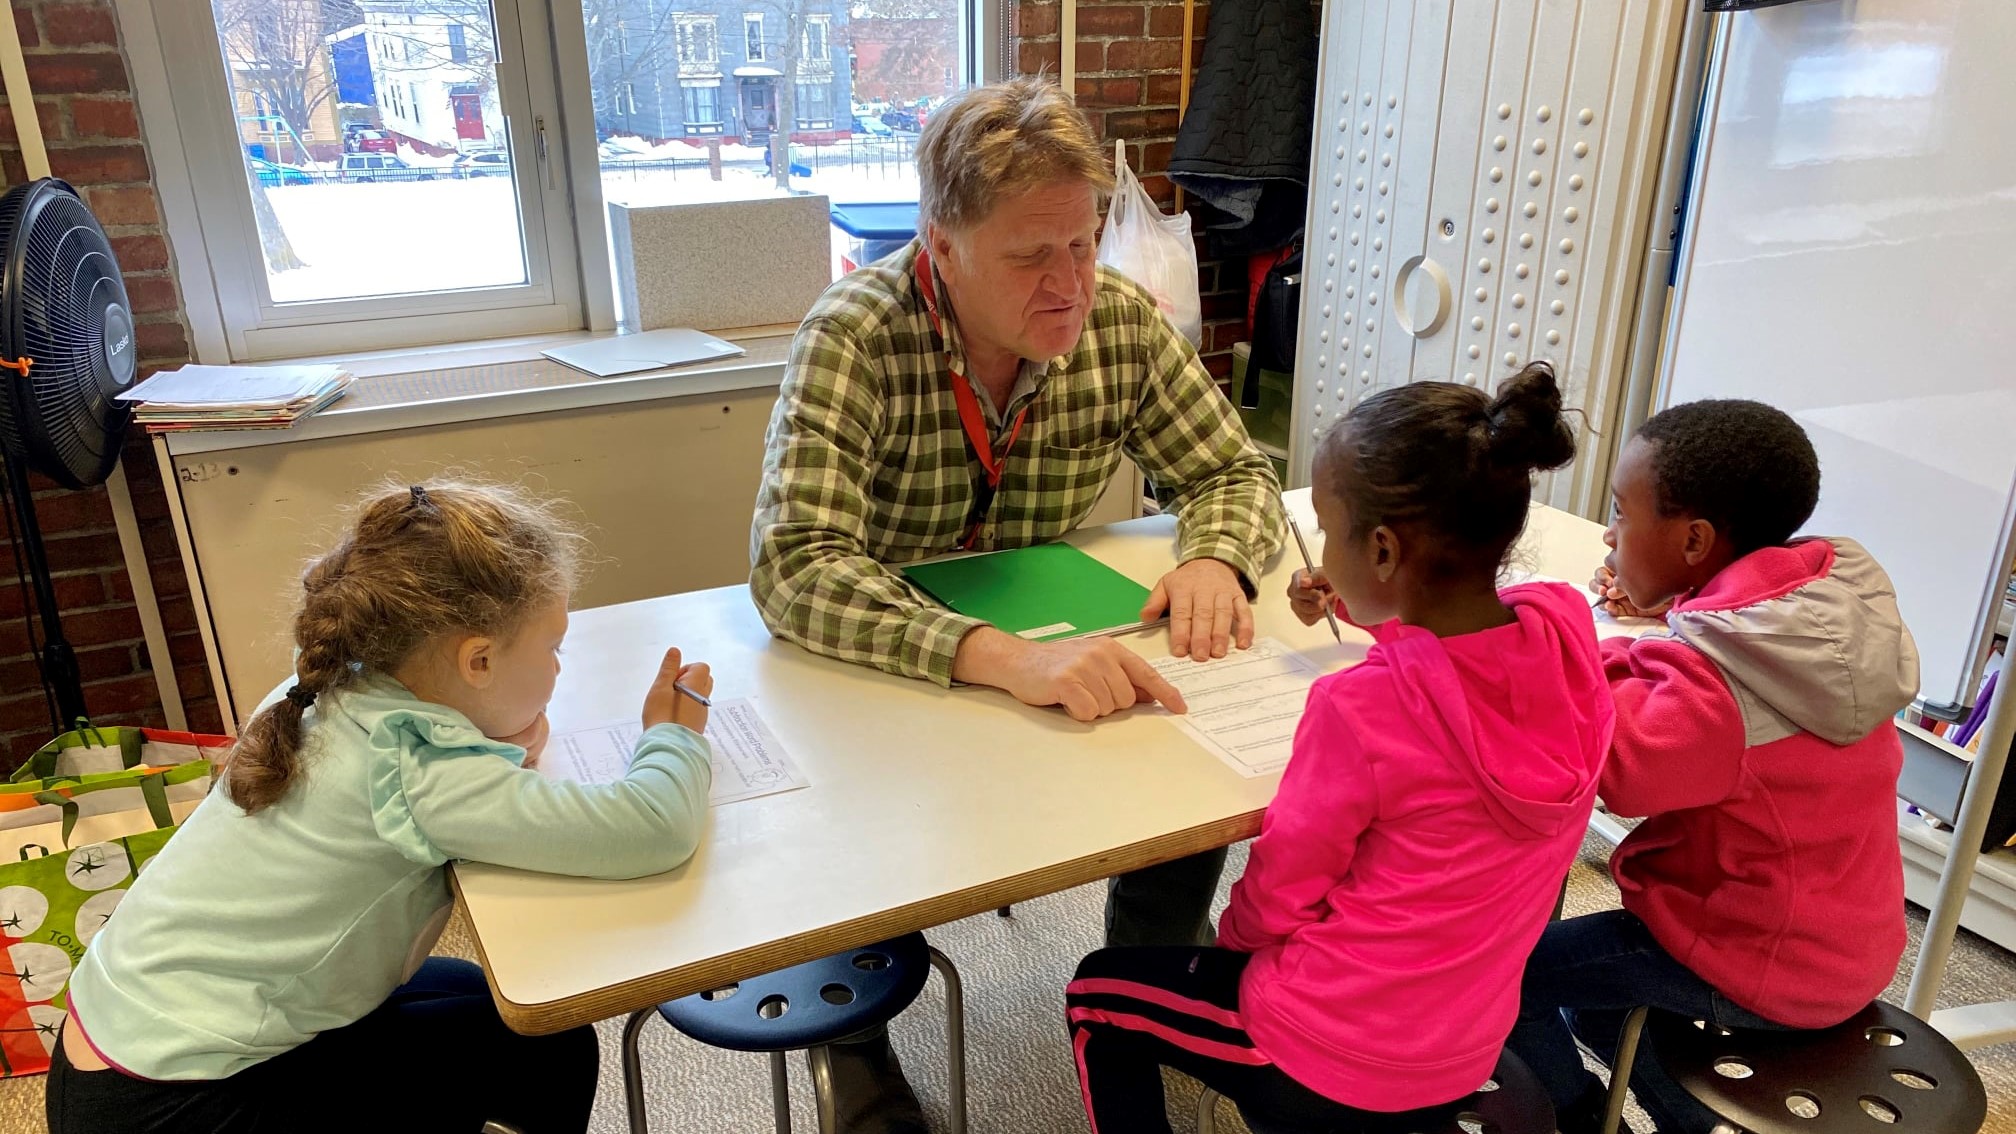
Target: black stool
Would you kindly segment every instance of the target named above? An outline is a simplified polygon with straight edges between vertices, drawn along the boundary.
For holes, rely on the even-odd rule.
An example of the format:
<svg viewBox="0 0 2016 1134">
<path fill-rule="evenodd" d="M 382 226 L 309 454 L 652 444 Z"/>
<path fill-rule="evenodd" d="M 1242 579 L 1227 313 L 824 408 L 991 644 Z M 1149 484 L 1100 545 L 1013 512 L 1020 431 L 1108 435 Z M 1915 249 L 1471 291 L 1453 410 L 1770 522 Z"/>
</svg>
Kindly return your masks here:
<svg viewBox="0 0 2016 1134">
<path fill-rule="evenodd" d="M 1986 1120 L 1987 1102 L 1984 1086 L 1967 1058 L 1933 1027 L 1897 1007 L 1878 1000 L 1838 1027 L 1811 1031 L 1731 1030 L 1687 1017 L 1639 1007 L 1627 1017 L 1612 1078 L 1604 1134 L 1616 1134 L 1641 1032 L 1649 1034 L 1661 1065 L 1683 1090 L 1714 1112 L 1732 1129 L 1758 1134 L 1944 1134 L 1976 1134 Z"/>
<path fill-rule="evenodd" d="M 653 1011 L 680 1032 L 700 1042 L 723 1049 L 770 1054 L 777 1134 L 791 1132 L 786 1053 L 809 1050 L 821 1133 L 830 1134 L 836 1126 L 828 1045 L 884 1024 L 906 1009 L 922 991 L 930 968 L 937 968 L 946 986 L 952 1134 L 965 1134 L 966 1122 L 963 998 L 959 976 L 950 960 L 915 933 L 641 1010 L 629 1017 L 622 1040 L 625 1088 L 631 1134 L 647 1134 L 638 1036 Z"/>
<path fill-rule="evenodd" d="M 1463 1101 L 1455 1115 L 1432 1129 L 1423 1129 L 1419 1134 L 1554 1134 L 1556 1116 L 1552 1103 L 1540 1083 L 1522 1061 L 1508 1049 L 1502 1052 L 1490 1079 L 1476 1092 Z M 1221 1096 L 1207 1088 L 1199 1099 L 1197 1134 L 1216 1134 L 1215 1109 Z M 1255 1126 L 1256 1134 L 1266 1134 Z"/>
</svg>

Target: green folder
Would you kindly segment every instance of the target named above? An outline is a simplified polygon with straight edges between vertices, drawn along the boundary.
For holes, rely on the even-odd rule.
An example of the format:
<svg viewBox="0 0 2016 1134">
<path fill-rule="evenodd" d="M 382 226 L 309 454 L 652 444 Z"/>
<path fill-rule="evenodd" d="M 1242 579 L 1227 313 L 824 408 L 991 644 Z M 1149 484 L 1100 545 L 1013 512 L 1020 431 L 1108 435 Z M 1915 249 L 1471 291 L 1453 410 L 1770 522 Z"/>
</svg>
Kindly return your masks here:
<svg viewBox="0 0 2016 1134">
<path fill-rule="evenodd" d="M 1083 636 L 1116 633 L 1141 628 L 1140 613 L 1150 594 L 1149 590 L 1067 543 L 1051 543 L 1025 548 L 925 562 L 903 567 L 901 572 L 914 584 L 951 611 L 986 621 L 1001 630 L 1035 641 L 1051 641 Z"/>
</svg>

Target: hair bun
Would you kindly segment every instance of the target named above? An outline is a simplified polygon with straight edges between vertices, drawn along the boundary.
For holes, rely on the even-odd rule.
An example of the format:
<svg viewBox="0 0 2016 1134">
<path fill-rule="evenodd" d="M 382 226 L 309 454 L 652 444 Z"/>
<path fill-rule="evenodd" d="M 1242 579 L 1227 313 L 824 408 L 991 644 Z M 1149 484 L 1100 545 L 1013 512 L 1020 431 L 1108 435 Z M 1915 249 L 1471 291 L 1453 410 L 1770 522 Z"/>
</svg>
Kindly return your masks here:
<svg viewBox="0 0 2016 1134">
<path fill-rule="evenodd" d="M 1495 463 L 1538 469 L 1555 469 L 1568 463 L 1575 454 L 1575 437 L 1563 415 L 1561 394 L 1551 364 L 1536 360 L 1500 385 L 1497 395 L 1486 408 L 1490 456 Z"/>
</svg>

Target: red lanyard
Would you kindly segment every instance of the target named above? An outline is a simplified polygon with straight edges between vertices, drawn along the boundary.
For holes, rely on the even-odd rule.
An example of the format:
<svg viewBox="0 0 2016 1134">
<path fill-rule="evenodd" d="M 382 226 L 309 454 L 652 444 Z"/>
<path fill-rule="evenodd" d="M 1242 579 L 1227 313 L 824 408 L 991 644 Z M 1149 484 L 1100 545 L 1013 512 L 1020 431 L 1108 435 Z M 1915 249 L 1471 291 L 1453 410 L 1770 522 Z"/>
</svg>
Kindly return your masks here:
<svg viewBox="0 0 2016 1134">
<path fill-rule="evenodd" d="M 970 550 L 976 542 L 1002 478 L 1006 455 L 1011 452 L 1030 408 L 1026 404 L 1013 421 L 1000 457 L 995 455 L 983 413 L 970 383 L 953 365 L 948 348 L 947 363 L 959 415 L 967 439 L 984 472 L 984 485 L 976 493 L 966 532 L 960 543 L 960 548 Z M 945 336 L 938 309 L 935 282 L 928 251 L 921 248 L 915 262 L 918 284 L 932 328 L 944 340 Z"/>
</svg>

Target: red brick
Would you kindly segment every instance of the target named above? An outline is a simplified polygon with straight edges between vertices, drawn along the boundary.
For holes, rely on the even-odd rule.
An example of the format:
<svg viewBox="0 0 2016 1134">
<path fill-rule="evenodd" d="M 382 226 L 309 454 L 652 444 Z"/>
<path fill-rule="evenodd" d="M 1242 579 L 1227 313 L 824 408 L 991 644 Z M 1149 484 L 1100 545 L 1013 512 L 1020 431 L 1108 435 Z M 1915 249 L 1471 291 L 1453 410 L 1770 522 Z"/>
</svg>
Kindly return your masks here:
<svg viewBox="0 0 2016 1134">
<path fill-rule="evenodd" d="M 17 148 L 0 151 L 0 183 L 17 184 L 27 181 L 23 160 Z"/>
<path fill-rule="evenodd" d="M 1077 70 L 1080 75 L 1101 72 L 1107 69 L 1105 62 L 1105 42 L 1093 40 L 1082 40 L 1078 43 L 1076 54 Z"/>
<path fill-rule="evenodd" d="M 47 40 L 52 45 L 69 47 L 117 45 L 118 39 L 116 23 L 109 8 L 93 4 L 51 4 L 42 7 L 42 27 Z"/>
<path fill-rule="evenodd" d="M 1158 39 L 1180 39 L 1183 25 L 1183 10 L 1180 4 L 1152 6 L 1148 12 L 1148 35 Z M 1193 31 L 1202 31 L 1209 9 L 1200 3 L 1196 8 L 1193 23 Z"/>
<path fill-rule="evenodd" d="M 185 356 L 189 353 L 186 333 L 181 323 L 177 321 L 157 323 L 142 323 L 135 327 L 139 352 L 142 356 L 154 358 Z"/>
<path fill-rule="evenodd" d="M 76 659 L 81 679 L 88 682 L 123 676 L 136 672 L 132 647 L 125 644 L 77 651 Z M 15 694 L 34 689 L 40 684 L 40 670 L 36 660 L 24 658 L 0 664 L 0 689 Z"/>
<path fill-rule="evenodd" d="M 1164 175 L 1151 175 L 1141 179 L 1142 188 L 1156 203 L 1166 211 L 1173 205 L 1174 195 L 1174 184 Z"/>
<path fill-rule="evenodd" d="M 36 23 L 33 9 L 26 6 L 14 7 L 14 15 L 19 39 L 23 48 L 33 48 L 41 45 L 41 37 Z"/>
<path fill-rule="evenodd" d="M 1173 157 L 1174 143 L 1169 141 L 1156 141 L 1143 144 L 1139 168 L 1145 171 L 1156 172 L 1165 171 Z"/>
<path fill-rule="evenodd" d="M 73 184 L 90 185 L 108 183 L 149 181 L 151 174 L 144 148 L 138 143 L 95 144 L 52 149 L 49 155 L 52 172 Z"/>
<path fill-rule="evenodd" d="M 117 716 L 137 716 L 160 708 L 159 692 L 154 677 L 148 673 L 137 673 L 104 681 L 87 683 L 84 688 L 85 702 L 95 721 Z"/>
<path fill-rule="evenodd" d="M 1045 42 L 1022 42 L 1018 47 L 1017 71 L 1019 75 L 1030 76 L 1042 74 L 1055 74 L 1060 66 L 1061 54 L 1058 42 L 1052 40 Z"/>
<path fill-rule="evenodd" d="M 45 551 L 53 572 L 102 569 L 108 565 L 123 562 L 122 554 L 116 533 L 107 532 L 45 539 Z"/>
<path fill-rule="evenodd" d="M 1145 104 L 1152 106 L 1172 106 L 1179 105 L 1182 97 L 1182 79 L 1180 74 L 1174 73 L 1153 74 L 1146 77 L 1146 93 Z"/>
<path fill-rule="evenodd" d="M 1212 377 L 1222 382 L 1228 378 L 1232 372 L 1233 356 L 1229 353 L 1205 356 L 1202 360 Z"/>
<path fill-rule="evenodd" d="M 145 276 L 141 277 L 127 277 L 125 281 L 129 302 L 137 314 L 172 314 L 180 311 L 179 295 L 173 279 L 165 276 Z"/>
<path fill-rule="evenodd" d="M 1026 0 L 1017 7 L 1017 33 L 1019 38 L 1028 39 L 1057 35 L 1059 30 L 1060 8 L 1056 3 L 1031 3 Z"/>
<path fill-rule="evenodd" d="M 103 582 L 95 572 L 62 576 L 52 580 L 59 610 L 79 609 L 101 604 L 107 599 Z M 12 578 L 0 583 L 0 619 L 15 620 L 22 618 L 28 601 L 19 585 Z M 4 682 L 0 682 L 0 694 L 8 688 Z"/>
<path fill-rule="evenodd" d="M 65 634 L 77 647 L 132 641 L 143 637 L 143 627 L 138 611 L 130 606 L 102 608 L 78 613 L 66 613 L 62 620 Z"/>
<path fill-rule="evenodd" d="M 43 730 L 42 740 L 30 745 L 27 750 L 30 754 L 50 738 L 46 734 L 50 721 L 48 705 L 42 690 L 37 688 L 30 692 L 24 692 L 0 701 L 0 730 L 11 732 L 39 729 Z"/>
<path fill-rule="evenodd" d="M 1206 294 L 1201 297 L 1201 307 L 1204 320 L 1244 319 L 1246 314 L 1246 297 L 1240 292 L 1222 292 L 1214 294 Z"/>
<path fill-rule="evenodd" d="M 208 696 L 198 700 L 185 696 L 184 706 L 188 727 L 194 731 L 215 734 L 224 733 L 220 708 L 217 702 Z"/>
<path fill-rule="evenodd" d="M 178 668 L 175 672 L 175 681 L 178 689 L 185 698 L 199 696 L 208 697 L 212 692 L 207 664 Z"/>
<path fill-rule="evenodd" d="M 1130 139 L 1150 136 L 1151 132 L 1148 122 L 1148 112 L 1140 110 L 1109 113 L 1104 118 L 1107 138 L 1126 138 Z"/>
<path fill-rule="evenodd" d="M 35 498 L 37 518 L 45 534 L 54 534 L 104 529 L 112 526 L 113 520 L 109 497 L 102 488 L 72 491 L 66 490 Z"/>
<path fill-rule="evenodd" d="M 1108 48 L 1107 63 L 1109 70 L 1121 72 L 1177 70 L 1181 64 L 1181 41 L 1176 40 L 1133 39 L 1113 41 Z"/>
<path fill-rule="evenodd" d="M 33 90 L 45 94 L 78 94 L 123 93 L 130 89 L 128 76 L 122 59 L 116 51 L 111 52 L 32 55 L 27 57 L 26 66 Z"/>
<path fill-rule="evenodd" d="M 160 607 L 164 631 L 170 635 L 195 632 L 198 628 L 197 618 L 193 604 L 187 601 L 161 602 Z"/>
<path fill-rule="evenodd" d="M 1145 9 L 1136 4 L 1086 7 L 1079 10 L 1077 29 L 1080 36 L 1142 36 L 1146 27 Z"/>
<path fill-rule="evenodd" d="M 126 225 L 158 225 L 160 218 L 153 189 L 147 185 L 106 186 L 98 185 L 87 189 L 88 204 L 101 224 L 107 227 Z"/>
<path fill-rule="evenodd" d="M 1205 328 L 1205 353 L 1229 351 L 1239 342 L 1245 339 L 1245 329 L 1243 321 L 1234 321 L 1215 323 Z"/>
<path fill-rule="evenodd" d="M 134 105 L 130 99 L 92 98 L 76 98 L 71 102 L 71 118 L 75 137 L 106 137 L 136 139 L 141 136 Z"/>
<path fill-rule="evenodd" d="M 169 649 L 171 661 L 178 669 L 191 666 L 207 666 L 208 657 L 200 635 L 195 633 L 175 635 L 169 639 Z"/>
<path fill-rule="evenodd" d="M 158 272 L 168 267 L 169 254 L 166 242 L 160 235 L 152 233 L 136 234 L 110 237 L 110 242 L 115 258 L 123 270 L 137 272 Z"/>
<path fill-rule="evenodd" d="M 1099 79 L 1079 79 L 1078 84 L 1079 105 L 1089 107 L 1130 107 L 1139 105 L 1141 96 L 1141 81 L 1133 78 L 1103 78 Z"/>
<path fill-rule="evenodd" d="M 45 141 L 60 141 L 66 137 L 60 103 L 55 100 L 37 98 L 36 103 L 41 129 Z M 9 145 L 19 144 L 11 105 L 0 104 L 0 144 Z"/>
</svg>

